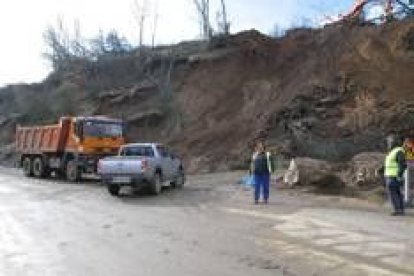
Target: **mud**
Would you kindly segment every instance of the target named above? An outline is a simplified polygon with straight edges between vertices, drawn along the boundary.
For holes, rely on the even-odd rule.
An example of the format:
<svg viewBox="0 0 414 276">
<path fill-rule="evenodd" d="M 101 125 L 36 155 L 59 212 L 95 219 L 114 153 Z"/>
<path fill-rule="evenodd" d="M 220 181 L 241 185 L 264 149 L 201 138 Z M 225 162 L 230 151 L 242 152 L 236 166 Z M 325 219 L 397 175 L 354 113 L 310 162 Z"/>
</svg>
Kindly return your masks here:
<svg viewBox="0 0 414 276">
<path fill-rule="evenodd" d="M 39 180 L 23 178 L 20 173 L 9 169 L 1 169 L 0 176 L 0 274 L 7 275 L 236 275 L 411 275 L 414 271 L 411 260 L 414 224 L 414 215 L 410 210 L 408 218 L 389 218 L 387 208 L 359 201 L 334 197 L 320 197 L 281 190 L 274 185 L 270 205 L 254 206 L 251 202 L 251 191 L 236 184 L 241 173 L 230 173 L 190 176 L 188 184 L 182 191 L 166 190 L 159 198 L 143 194 L 130 195 L 127 190 L 121 198 L 112 198 L 101 185 L 93 181 L 81 185 L 52 180 Z"/>
</svg>

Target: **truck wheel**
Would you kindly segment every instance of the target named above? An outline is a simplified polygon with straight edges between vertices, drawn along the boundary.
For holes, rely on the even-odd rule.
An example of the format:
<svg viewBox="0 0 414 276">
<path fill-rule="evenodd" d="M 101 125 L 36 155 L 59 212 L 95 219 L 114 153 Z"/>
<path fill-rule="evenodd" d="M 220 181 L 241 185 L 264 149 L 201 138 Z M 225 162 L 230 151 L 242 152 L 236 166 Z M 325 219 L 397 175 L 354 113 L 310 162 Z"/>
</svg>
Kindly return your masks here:
<svg viewBox="0 0 414 276">
<path fill-rule="evenodd" d="M 66 179 L 71 182 L 76 182 L 80 181 L 81 177 L 81 173 L 79 168 L 74 160 L 69 160 L 66 165 L 66 172 L 65 170 L 66 175 Z"/>
<path fill-rule="evenodd" d="M 44 163 L 41 157 L 36 157 L 33 162 L 33 175 L 38 178 L 42 178 L 45 177 L 46 173 L 46 169 L 45 168 Z"/>
<path fill-rule="evenodd" d="M 107 188 L 109 193 L 113 196 L 119 196 L 120 188 L 120 186 L 118 185 L 108 185 Z"/>
<path fill-rule="evenodd" d="M 24 175 L 27 177 L 31 177 L 33 176 L 32 163 L 31 159 L 29 157 L 25 157 L 23 160 L 22 164 Z"/>
<path fill-rule="evenodd" d="M 159 195 L 161 193 L 162 189 L 162 182 L 161 175 L 158 173 L 156 173 L 150 187 L 151 191 L 151 193 L 155 195 Z"/>
</svg>

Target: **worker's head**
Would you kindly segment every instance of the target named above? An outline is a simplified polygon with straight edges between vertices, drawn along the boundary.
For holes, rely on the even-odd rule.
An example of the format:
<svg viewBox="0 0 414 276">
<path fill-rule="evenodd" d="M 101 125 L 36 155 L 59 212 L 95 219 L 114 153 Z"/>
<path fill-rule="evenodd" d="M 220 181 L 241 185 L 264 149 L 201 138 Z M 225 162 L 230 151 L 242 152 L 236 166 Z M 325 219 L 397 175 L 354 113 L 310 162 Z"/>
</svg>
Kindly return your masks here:
<svg viewBox="0 0 414 276">
<path fill-rule="evenodd" d="M 255 151 L 258 152 L 264 152 L 265 150 L 265 145 L 263 141 L 262 140 L 258 140 L 257 142 L 256 140 Z"/>
<path fill-rule="evenodd" d="M 392 150 L 394 148 L 402 145 L 401 139 L 398 135 L 393 133 L 393 134 L 388 135 L 386 139 L 387 148 L 388 150 Z"/>
<path fill-rule="evenodd" d="M 403 148 L 407 151 L 411 151 L 414 147 L 413 148 L 414 144 L 414 141 L 412 139 L 406 138 L 403 143 Z"/>
</svg>

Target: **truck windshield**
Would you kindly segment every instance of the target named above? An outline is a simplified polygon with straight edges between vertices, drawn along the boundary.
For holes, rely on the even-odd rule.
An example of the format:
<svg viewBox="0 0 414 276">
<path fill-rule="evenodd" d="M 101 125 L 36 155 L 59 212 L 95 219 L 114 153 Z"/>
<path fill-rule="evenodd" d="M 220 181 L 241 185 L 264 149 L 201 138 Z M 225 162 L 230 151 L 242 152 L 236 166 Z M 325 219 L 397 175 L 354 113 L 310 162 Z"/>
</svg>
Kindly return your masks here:
<svg viewBox="0 0 414 276">
<path fill-rule="evenodd" d="M 133 147 L 129 147 L 123 148 L 121 152 L 121 156 L 135 156 L 150 157 L 154 157 L 154 152 L 152 148 L 153 147 L 145 146 L 137 146 Z"/>
<path fill-rule="evenodd" d="M 84 135 L 87 137 L 122 137 L 123 135 L 123 127 L 121 123 L 113 122 L 88 121 L 85 121 L 84 126 Z"/>
</svg>

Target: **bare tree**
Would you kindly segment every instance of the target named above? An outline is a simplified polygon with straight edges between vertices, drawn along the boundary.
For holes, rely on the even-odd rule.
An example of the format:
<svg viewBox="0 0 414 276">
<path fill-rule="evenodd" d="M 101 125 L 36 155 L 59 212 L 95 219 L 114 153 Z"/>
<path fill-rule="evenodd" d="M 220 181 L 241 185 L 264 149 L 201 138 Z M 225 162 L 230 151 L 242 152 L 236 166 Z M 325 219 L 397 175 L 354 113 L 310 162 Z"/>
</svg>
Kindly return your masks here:
<svg viewBox="0 0 414 276">
<path fill-rule="evenodd" d="M 64 62 L 70 59 L 71 55 L 71 50 L 70 39 L 68 31 L 64 27 L 62 18 L 58 17 L 57 22 L 57 27 L 52 26 L 48 26 L 46 30 L 43 34 L 43 38 L 48 50 L 42 55 L 51 62 L 53 67 L 55 70 L 60 69 L 64 66 Z"/>
<path fill-rule="evenodd" d="M 154 9 L 153 19 L 152 26 L 151 44 L 153 49 L 155 48 L 155 44 L 156 36 L 158 25 L 158 21 L 159 17 L 157 5 L 156 5 Z"/>
<path fill-rule="evenodd" d="M 273 27 L 273 28 L 270 33 L 270 36 L 274 38 L 279 38 L 283 36 L 284 32 L 284 31 L 279 24 L 276 23 Z"/>
<path fill-rule="evenodd" d="M 228 21 L 227 10 L 225 0 L 220 0 L 221 8 L 217 15 L 218 19 L 218 32 L 227 36 L 228 35 L 230 34 L 230 22 Z"/>
<path fill-rule="evenodd" d="M 104 55 L 121 55 L 129 52 L 132 48 L 127 39 L 114 30 L 106 34 L 101 29 L 98 34 L 98 35 L 91 39 L 82 38 L 80 25 L 79 21 L 75 20 L 74 25 L 74 30 L 70 31 L 64 27 L 63 20 L 58 18 L 56 26 L 49 26 L 43 34 L 44 41 L 47 48 L 46 52 L 43 54 L 46 59 L 50 61 L 55 70 L 67 69 L 72 65 L 81 61 L 95 61 Z"/>
<path fill-rule="evenodd" d="M 396 0 L 396 3 L 399 4 L 399 10 L 398 12 L 406 16 L 413 16 L 414 14 L 414 0 Z"/>
<path fill-rule="evenodd" d="M 83 38 L 81 33 L 81 29 L 79 20 L 75 20 L 74 25 L 74 36 L 70 41 L 70 50 L 73 55 L 77 57 L 88 58 L 89 54 L 89 50 L 86 44 L 87 44 L 85 40 Z"/>
<path fill-rule="evenodd" d="M 143 73 L 146 79 L 154 85 L 156 86 L 164 100 L 168 100 L 171 96 L 172 91 L 171 84 L 171 77 L 173 72 L 176 56 L 174 49 L 170 49 L 165 56 L 160 59 L 160 64 L 158 68 L 158 72 L 154 72 L 152 66 L 146 66 L 145 65 L 146 69 Z M 153 58 L 151 55 L 147 60 L 152 63 Z"/>
<path fill-rule="evenodd" d="M 202 35 L 205 39 L 209 39 L 212 38 L 213 34 L 213 29 L 211 25 L 210 18 L 210 1 L 208 0 L 193 0 L 193 2 L 196 8 L 200 22 Z"/>
<path fill-rule="evenodd" d="M 180 131 L 182 128 L 182 115 L 176 97 L 174 96 L 172 75 L 173 75 L 177 58 L 176 50 L 174 48 L 170 48 L 167 52 L 162 55 L 157 57 L 157 66 L 141 66 L 144 68 L 142 73 L 145 79 L 155 86 L 159 93 L 160 97 L 160 108 L 163 115 L 170 118 L 171 124 L 167 127 L 167 131 Z M 149 51 L 145 58 L 150 64 L 154 61 L 151 55 L 155 55 L 155 51 Z"/>
<path fill-rule="evenodd" d="M 144 43 L 145 27 L 148 9 L 148 1 L 146 0 L 134 0 L 133 10 L 133 14 L 138 27 L 138 31 L 139 39 L 138 44 L 141 49 Z"/>
<path fill-rule="evenodd" d="M 106 53 L 105 39 L 105 35 L 103 31 L 103 30 L 100 29 L 97 35 L 89 41 L 90 50 L 91 52 L 92 58 L 99 58 L 97 57 Z"/>
<path fill-rule="evenodd" d="M 123 54 L 131 50 L 132 46 L 130 45 L 129 44 L 126 38 L 120 35 L 117 31 L 113 30 L 107 34 L 105 38 L 105 51 L 108 53 L 116 55 Z"/>
</svg>

